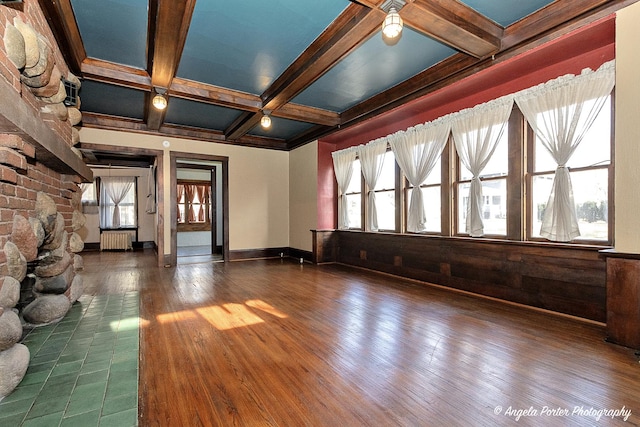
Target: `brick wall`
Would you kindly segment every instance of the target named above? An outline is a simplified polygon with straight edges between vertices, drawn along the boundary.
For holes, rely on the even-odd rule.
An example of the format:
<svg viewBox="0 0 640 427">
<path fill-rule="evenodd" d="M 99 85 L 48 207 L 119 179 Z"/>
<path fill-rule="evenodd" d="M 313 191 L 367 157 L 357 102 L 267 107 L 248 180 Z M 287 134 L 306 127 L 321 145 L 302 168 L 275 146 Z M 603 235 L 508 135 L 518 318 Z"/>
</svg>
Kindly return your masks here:
<svg viewBox="0 0 640 427">
<path fill-rule="evenodd" d="M 55 201 L 58 210 L 64 217 L 67 232 L 72 232 L 71 223 L 74 206 L 79 207 L 80 203 L 81 193 L 79 186 L 80 180 L 77 176 L 61 175 L 35 160 L 35 148 L 16 135 L 6 134 L 0 134 L 0 248 L 3 248 L 11 233 L 14 215 L 19 214 L 26 218 L 33 217 L 37 194 L 41 191 L 47 194 Z M 5 254 L 0 250 L 0 276 L 7 275 Z"/>
</svg>

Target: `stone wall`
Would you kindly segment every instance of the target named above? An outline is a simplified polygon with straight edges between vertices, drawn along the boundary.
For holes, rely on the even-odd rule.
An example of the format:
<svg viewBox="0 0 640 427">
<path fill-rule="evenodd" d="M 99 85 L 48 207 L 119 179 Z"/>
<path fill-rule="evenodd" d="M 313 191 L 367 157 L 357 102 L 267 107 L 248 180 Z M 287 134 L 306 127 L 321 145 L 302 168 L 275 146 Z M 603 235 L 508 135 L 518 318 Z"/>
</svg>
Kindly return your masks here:
<svg viewBox="0 0 640 427">
<path fill-rule="evenodd" d="M 23 101 L 31 107 L 34 118 L 42 120 L 63 140 L 72 145 L 73 124 L 68 120 L 61 120 L 54 114 L 45 108 L 43 112 L 44 103 L 30 91 L 28 87 L 21 82 L 22 71 L 8 58 L 6 46 L 0 42 L 0 79 L 4 79 L 16 92 L 21 94 Z M 55 39 L 48 25 L 37 0 L 25 0 L 23 4 L 14 6 L 0 6 L 0 34 L 4 38 L 8 26 L 13 26 L 16 18 L 31 26 L 37 34 L 41 35 L 46 41 L 51 50 L 55 64 L 62 76 L 66 78 L 73 77 L 58 47 Z"/>
<path fill-rule="evenodd" d="M 81 177 L 71 174 L 78 168 L 61 166 L 60 159 L 67 158 L 66 164 L 77 162 L 72 145 L 79 141 L 76 126 L 82 121 L 78 108 L 69 108 L 62 102 L 66 94 L 60 78 L 80 83 L 69 71 L 37 0 L 26 0 L 22 3 L 0 5 L 0 88 L 3 94 L 0 103 L 12 103 L 1 107 L 0 122 L 0 400 L 12 392 L 22 379 L 28 366 L 30 356 L 27 347 L 19 343 L 25 329 L 59 321 L 82 293 L 82 277 L 75 273 L 82 268 L 82 259 L 77 255 L 85 244 L 76 232 L 84 223 L 84 216 L 81 212 Z M 60 154 L 65 149 L 70 155 Z M 39 135 L 46 135 L 43 142 Z"/>
<path fill-rule="evenodd" d="M 59 174 L 34 159 L 35 148 L 18 136 L 10 134 L 0 134 L 0 336 L 0 400 L 11 392 L 20 383 L 27 369 L 30 355 L 28 349 L 20 343 L 24 329 L 59 321 L 82 293 L 82 277 L 75 272 L 82 268 L 82 259 L 77 253 L 82 251 L 84 244 L 76 231 L 84 225 L 84 216 L 81 212 L 81 191 L 78 185 L 81 180 L 74 176 Z"/>
</svg>

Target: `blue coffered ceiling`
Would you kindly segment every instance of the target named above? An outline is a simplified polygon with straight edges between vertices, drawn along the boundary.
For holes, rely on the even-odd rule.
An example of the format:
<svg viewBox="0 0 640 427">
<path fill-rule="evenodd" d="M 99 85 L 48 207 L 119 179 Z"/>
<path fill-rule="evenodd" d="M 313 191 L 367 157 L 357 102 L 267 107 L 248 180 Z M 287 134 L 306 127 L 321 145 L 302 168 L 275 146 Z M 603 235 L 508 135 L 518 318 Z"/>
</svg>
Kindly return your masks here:
<svg viewBox="0 0 640 427">
<path fill-rule="evenodd" d="M 438 82 L 455 77 L 456 71 L 484 64 L 484 59 L 500 54 L 504 48 L 502 36 L 509 30 L 509 43 L 529 42 L 577 17 L 584 17 L 597 8 L 601 2 L 564 0 L 412 0 L 399 11 L 406 25 L 396 44 L 383 42 L 380 28 L 386 12 L 380 9 L 383 0 L 246 0 L 236 1 L 206 0 L 39 0 L 71 68 L 84 80 L 80 94 L 85 125 L 143 129 L 150 132 L 169 133 L 181 128 L 203 139 L 242 144 L 246 139 L 253 147 L 264 141 L 265 147 L 288 149 L 356 122 L 368 114 L 378 113 L 424 87 L 428 75 Z M 152 95 L 166 92 L 169 100 L 167 109 L 160 113 L 150 106 Z M 258 123 L 263 111 L 272 116 L 272 128 L 263 130 Z M 526 37 L 518 34 L 519 27 L 527 27 Z M 526 19 L 535 20 L 521 26 L 513 25 Z"/>
<path fill-rule="evenodd" d="M 399 41 L 393 46 L 386 45 L 379 31 L 375 33 L 355 51 L 340 62 L 295 98 L 293 102 L 338 112 L 341 112 L 417 74 L 456 53 L 456 51 L 428 37 L 423 36 L 409 28 L 405 28 Z"/>
<path fill-rule="evenodd" d="M 461 2 L 472 8 L 491 19 L 495 22 L 505 27 L 510 25 L 553 2 L 546 0 L 498 0 L 461 0 Z"/>
<path fill-rule="evenodd" d="M 147 49 L 148 0 L 71 0 L 78 27 L 88 56 L 138 68 L 145 69 L 147 65 L 146 53 Z"/>
<path fill-rule="evenodd" d="M 273 0 L 269 1 L 255 0 L 245 0 L 236 2 L 200 1 L 196 4 L 177 75 L 189 79 L 259 95 L 263 93 L 269 86 L 344 9 L 349 3 L 344 0 Z"/>
</svg>

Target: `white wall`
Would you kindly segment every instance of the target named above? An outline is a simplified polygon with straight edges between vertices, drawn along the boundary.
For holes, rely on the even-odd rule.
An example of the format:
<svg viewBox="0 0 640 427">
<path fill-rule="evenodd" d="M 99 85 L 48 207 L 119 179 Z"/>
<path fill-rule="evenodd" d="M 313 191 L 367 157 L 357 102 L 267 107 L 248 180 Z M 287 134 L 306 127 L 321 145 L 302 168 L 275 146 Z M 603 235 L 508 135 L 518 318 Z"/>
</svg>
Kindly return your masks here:
<svg viewBox="0 0 640 427">
<path fill-rule="evenodd" d="M 137 176 L 138 196 L 137 202 L 138 212 L 138 242 L 155 242 L 157 237 L 156 228 L 156 214 L 149 214 L 145 212 L 146 202 L 148 169 L 140 168 L 121 168 L 113 167 L 109 169 L 100 168 L 92 169 L 94 177 L 105 176 Z M 80 230 L 80 234 L 86 243 L 100 243 L 100 226 L 99 213 L 95 214 L 85 214 L 87 220 L 85 226 Z"/>
<path fill-rule="evenodd" d="M 317 141 L 305 145 L 290 152 L 289 186 L 290 198 L 290 247 L 307 251 L 312 251 L 312 235 L 310 230 L 317 228 L 317 210 L 318 144 Z"/>
<path fill-rule="evenodd" d="M 183 231 L 181 232 L 177 232 L 177 247 L 209 246 L 211 246 L 211 231 Z"/>
<path fill-rule="evenodd" d="M 80 130 L 80 138 L 82 142 L 94 144 L 104 144 L 122 147 L 137 147 L 164 151 L 163 162 L 164 178 L 163 187 L 165 204 L 162 212 L 164 232 L 164 254 L 169 254 L 171 249 L 170 198 L 170 151 L 211 155 L 229 157 L 229 250 L 253 249 L 289 246 L 289 152 L 252 148 L 233 145 L 133 133 L 87 128 Z M 163 141 L 169 141 L 169 147 L 163 147 Z"/>
<path fill-rule="evenodd" d="M 638 41 L 640 37 L 640 3 L 636 3 L 619 11 L 616 18 L 616 41 L 615 138 L 615 217 L 614 246 L 617 251 L 627 253 L 640 253 L 640 196 L 638 188 L 640 181 L 640 105 L 638 101 L 640 97 L 640 55 L 638 55 Z"/>
</svg>

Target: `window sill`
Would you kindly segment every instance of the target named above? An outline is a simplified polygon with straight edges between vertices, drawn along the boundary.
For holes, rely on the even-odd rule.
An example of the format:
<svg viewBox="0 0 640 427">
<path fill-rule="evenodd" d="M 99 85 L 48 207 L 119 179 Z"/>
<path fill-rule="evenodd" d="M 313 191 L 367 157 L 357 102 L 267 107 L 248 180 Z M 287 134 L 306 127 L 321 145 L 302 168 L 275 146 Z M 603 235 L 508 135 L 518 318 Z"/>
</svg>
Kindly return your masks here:
<svg viewBox="0 0 640 427">
<path fill-rule="evenodd" d="M 403 237 L 421 239 L 442 239 L 454 241 L 478 242 L 509 245 L 525 246 L 547 248 L 587 249 L 600 250 L 612 249 L 611 245 L 604 243 L 600 244 L 592 242 L 569 243 L 545 241 L 546 240 L 510 240 L 503 238 L 487 236 L 485 237 L 473 237 L 461 235 L 457 236 L 444 236 L 435 234 L 419 233 L 399 233 L 384 231 L 375 232 L 352 229 L 347 229 L 339 230 L 337 229 L 333 231 L 350 233 L 374 234 L 397 237 Z"/>
</svg>

